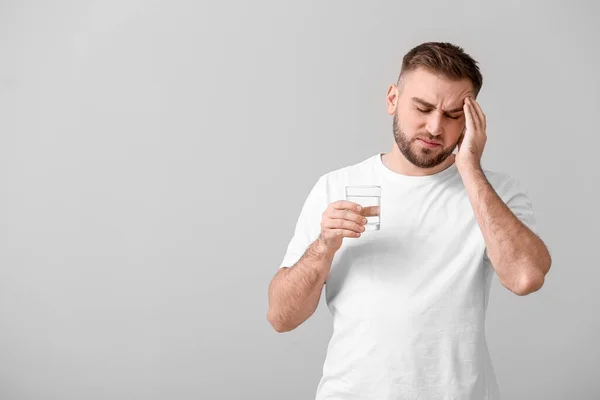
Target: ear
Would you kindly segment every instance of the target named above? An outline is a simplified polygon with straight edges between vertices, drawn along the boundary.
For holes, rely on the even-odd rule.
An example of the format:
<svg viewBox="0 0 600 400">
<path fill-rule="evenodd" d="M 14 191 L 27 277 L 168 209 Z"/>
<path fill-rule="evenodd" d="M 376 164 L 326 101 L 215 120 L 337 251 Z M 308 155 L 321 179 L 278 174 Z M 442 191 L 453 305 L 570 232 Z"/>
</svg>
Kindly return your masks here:
<svg viewBox="0 0 600 400">
<path fill-rule="evenodd" d="M 390 85 L 387 92 L 386 99 L 387 111 L 389 115 L 394 115 L 396 111 L 399 98 L 399 91 L 397 85 L 393 84 L 391 85 Z"/>
</svg>

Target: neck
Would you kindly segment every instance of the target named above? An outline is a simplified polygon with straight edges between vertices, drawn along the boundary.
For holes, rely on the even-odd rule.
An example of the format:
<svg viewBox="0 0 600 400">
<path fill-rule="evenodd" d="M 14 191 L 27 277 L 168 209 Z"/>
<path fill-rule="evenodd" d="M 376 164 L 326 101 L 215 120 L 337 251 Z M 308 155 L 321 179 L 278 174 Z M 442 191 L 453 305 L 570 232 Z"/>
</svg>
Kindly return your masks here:
<svg viewBox="0 0 600 400">
<path fill-rule="evenodd" d="M 450 156 L 440 164 L 431 168 L 421 168 L 414 165 L 409 161 L 405 157 L 400 151 L 396 145 L 394 145 L 391 152 L 382 154 L 382 161 L 385 166 L 392 171 L 402 175 L 413 176 L 424 176 L 436 174 L 450 167 L 454 162 L 454 155 Z"/>
</svg>

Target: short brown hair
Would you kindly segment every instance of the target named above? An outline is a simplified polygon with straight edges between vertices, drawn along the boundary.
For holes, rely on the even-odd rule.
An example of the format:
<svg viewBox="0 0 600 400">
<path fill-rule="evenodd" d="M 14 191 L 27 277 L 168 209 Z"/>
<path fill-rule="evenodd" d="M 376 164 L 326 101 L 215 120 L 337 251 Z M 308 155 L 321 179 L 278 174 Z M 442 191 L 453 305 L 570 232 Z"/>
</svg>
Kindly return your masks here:
<svg viewBox="0 0 600 400">
<path fill-rule="evenodd" d="M 418 68 L 423 68 L 433 73 L 440 74 L 452 80 L 459 80 L 467 78 L 472 82 L 474 89 L 474 95 L 477 96 L 483 84 L 483 78 L 476 61 L 460 47 L 451 43 L 437 42 L 428 42 L 419 45 L 411 49 L 403 58 L 401 70 L 398 79 L 399 84 L 405 74 Z"/>
</svg>

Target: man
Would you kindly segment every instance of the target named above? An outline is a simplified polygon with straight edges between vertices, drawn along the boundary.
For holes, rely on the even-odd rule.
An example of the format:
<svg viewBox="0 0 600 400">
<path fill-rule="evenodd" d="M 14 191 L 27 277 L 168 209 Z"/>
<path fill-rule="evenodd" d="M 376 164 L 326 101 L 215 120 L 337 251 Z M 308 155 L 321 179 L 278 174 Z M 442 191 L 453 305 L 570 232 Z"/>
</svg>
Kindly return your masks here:
<svg viewBox="0 0 600 400">
<path fill-rule="evenodd" d="M 378 154 L 359 163 L 327 173 L 319 178 L 306 200 L 280 268 L 270 284 L 268 319 L 277 332 L 291 331 L 314 313 L 325 283 L 327 304 L 333 315 L 333 331 L 317 393 L 317 399 L 454 399 L 491 400 L 500 397 L 485 338 L 485 316 L 492 276 L 496 273 L 503 286 L 518 295 L 526 295 L 540 289 L 551 264 L 551 258 L 544 244 L 537 235 L 531 202 L 517 181 L 506 175 L 483 170 L 480 162 L 486 141 L 486 117 L 475 100 L 482 85 L 482 77 L 476 62 L 459 47 L 448 43 L 423 43 L 405 54 L 398 83 L 390 86 L 386 96 L 388 114 L 393 115 L 394 145 L 391 152 Z M 345 200 L 345 185 L 381 185 L 380 231 L 364 231 L 365 220 L 356 204 Z"/>
</svg>

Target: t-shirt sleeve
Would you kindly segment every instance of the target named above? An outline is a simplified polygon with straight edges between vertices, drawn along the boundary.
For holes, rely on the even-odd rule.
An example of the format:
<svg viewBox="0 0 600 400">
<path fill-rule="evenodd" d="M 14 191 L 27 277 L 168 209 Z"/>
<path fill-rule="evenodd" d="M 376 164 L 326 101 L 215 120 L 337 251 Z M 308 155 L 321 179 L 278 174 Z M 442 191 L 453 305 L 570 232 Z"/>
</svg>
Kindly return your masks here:
<svg viewBox="0 0 600 400">
<path fill-rule="evenodd" d="M 519 220 L 537 235 L 537 224 L 532 202 L 526 190 L 517 179 L 510 179 L 507 185 L 507 188 L 503 197 L 503 200 Z"/>
<path fill-rule="evenodd" d="M 302 256 L 309 245 L 317 239 L 321 230 L 321 223 L 322 215 L 328 205 L 327 198 L 327 190 L 325 177 L 321 176 L 311 190 L 306 198 L 295 226 L 292 238 L 289 243 L 285 254 L 279 268 L 293 266 Z"/>
</svg>

